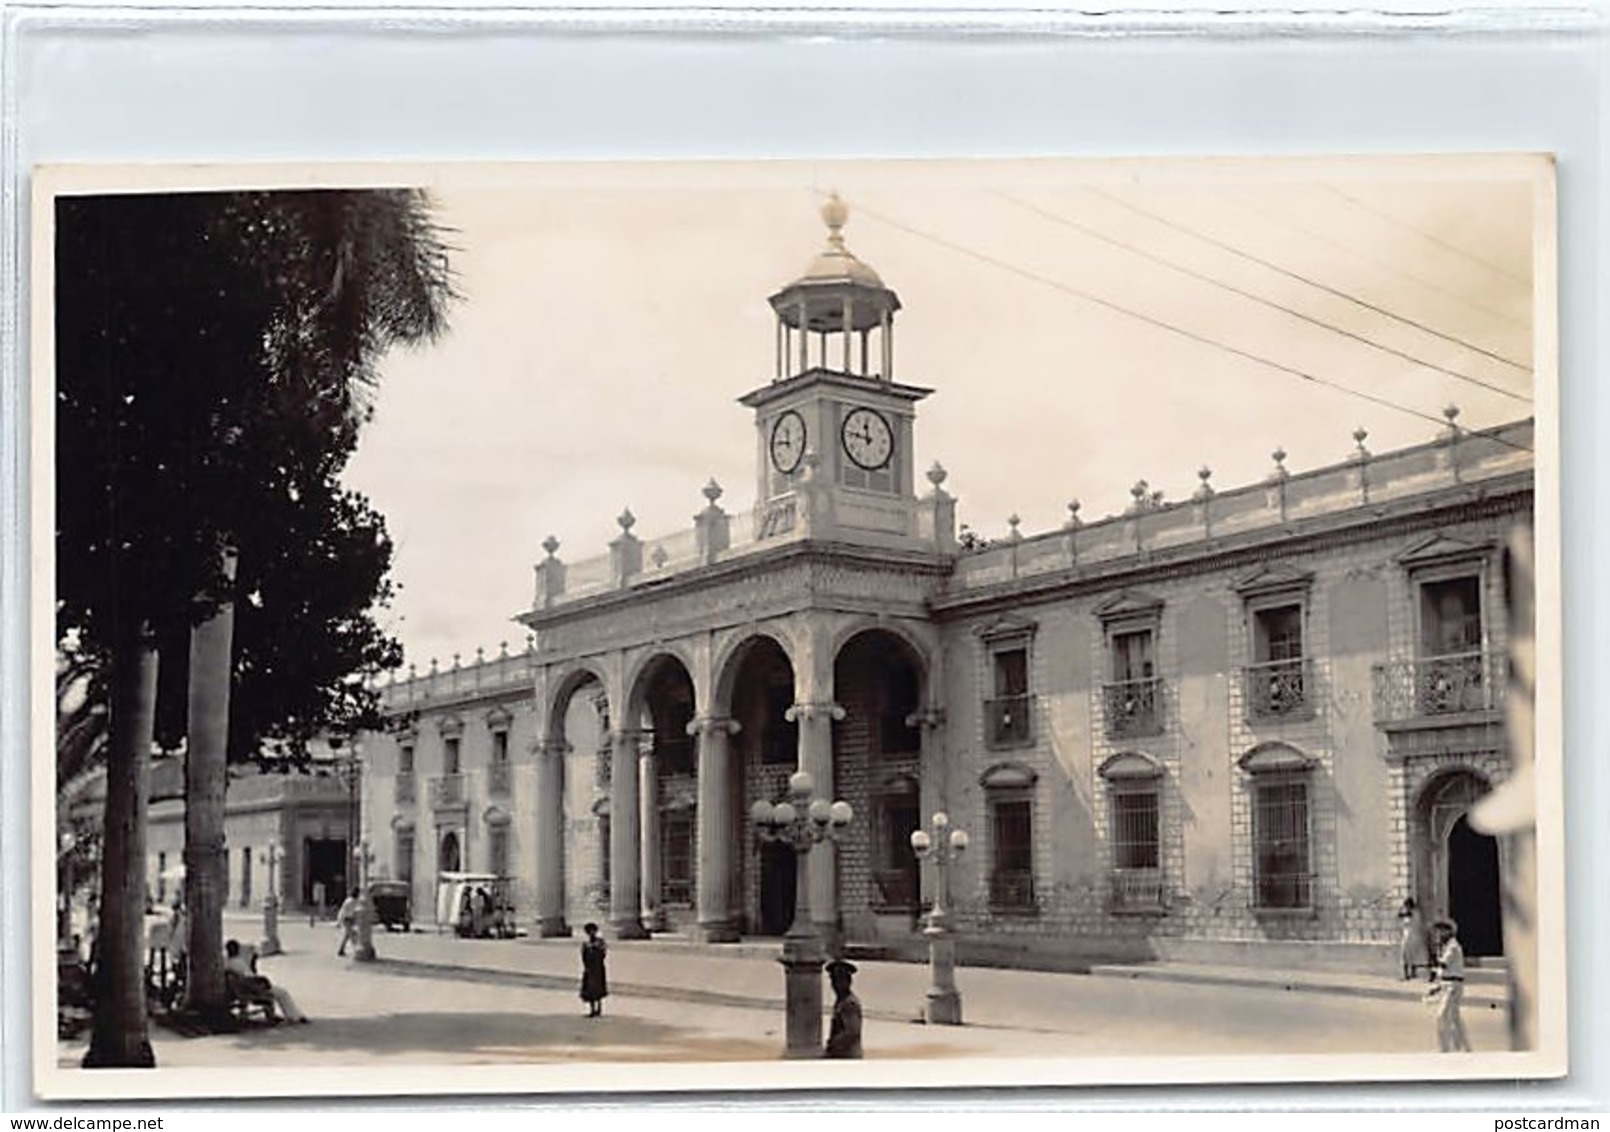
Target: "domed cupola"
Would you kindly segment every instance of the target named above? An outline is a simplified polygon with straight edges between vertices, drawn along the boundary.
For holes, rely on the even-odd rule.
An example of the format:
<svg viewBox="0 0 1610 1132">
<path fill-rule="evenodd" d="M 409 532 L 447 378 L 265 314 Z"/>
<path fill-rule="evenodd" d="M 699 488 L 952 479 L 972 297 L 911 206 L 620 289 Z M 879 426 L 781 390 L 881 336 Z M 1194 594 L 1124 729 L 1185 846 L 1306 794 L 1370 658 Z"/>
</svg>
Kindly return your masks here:
<svg viewBox="0 0 1610 1132">
<path fill-rule="evenodd" d="M 850 210 L 835 192 L 820 211 L 829 233 L 826 247 L 814 258 L 800 277 L 769 298 L 778 316 L 776 379 L 785 380 L 813 369 L 887 381 L 893 380 L 892 321 L 901 304 L 894 291 L 886 287 L 876 271 L 848 250 L 842 234 Z M 879 339 L 875 356 L 871 344 L 874 330 Z"/>
</svg>

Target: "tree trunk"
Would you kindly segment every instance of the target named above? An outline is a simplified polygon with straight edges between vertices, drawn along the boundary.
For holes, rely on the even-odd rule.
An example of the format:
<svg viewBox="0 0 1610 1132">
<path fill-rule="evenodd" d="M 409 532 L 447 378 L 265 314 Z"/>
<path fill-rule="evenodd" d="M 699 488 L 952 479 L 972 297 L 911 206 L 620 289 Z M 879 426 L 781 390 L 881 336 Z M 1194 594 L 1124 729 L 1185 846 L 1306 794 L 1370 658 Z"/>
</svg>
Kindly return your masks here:
<svg viewBox="0 0 1610 1132">
<path fill-rule="evenodd" d="M 229 1012 L 224 968 L 223 911 L 227 889 L 227 856 L 225 836 L 225 811 L 234 611 L 232 602 L 222 603 L 211 618 L 192 629 L 189 655 L 185 819 L 185 895 L 188 918 L 186 1010 L 207 1019 L 225 1020 Z M 233 582 L 237 559 L 233 550 L 223 553 L 223 574 Z"/>
<path fill-rule="evenodd" d="M 156 653 L 147 629 L 120 632 L 112 655 L 111 730 L 107 767 L 94 1018 L 90 1044 L 82 1065 L 87 1068 L 149 1068 L 156 1064 L 149 1040 L 144 986 L 146 866 L 145 829 L 148 788 L 148 759 L 153 730 L 157 667 Z"/>
</svg>

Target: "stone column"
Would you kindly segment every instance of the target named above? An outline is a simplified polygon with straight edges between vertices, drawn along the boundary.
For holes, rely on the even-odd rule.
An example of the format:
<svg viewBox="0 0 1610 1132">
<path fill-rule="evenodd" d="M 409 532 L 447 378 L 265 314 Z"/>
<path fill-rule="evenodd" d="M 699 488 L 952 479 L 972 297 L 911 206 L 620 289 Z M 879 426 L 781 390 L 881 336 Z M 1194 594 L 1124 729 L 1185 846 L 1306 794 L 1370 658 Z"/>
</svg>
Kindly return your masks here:
<svg viewBox="0 0 1610 1132">
<path fill-rule="evenodd" d="M 658 796 L 658 773 L 654 734 L 642 731 L 638 744 L 639 800 L 640 810 L 641 922 L 647 932 L 667 930 L 662 902 L 660 864 L 660 830 Z"/>
<path fill-rule="evenodd" d="M 610 888 L 611 923 L 619 939 L 639 939 L 648 936 L 640 918 L 641 896 L 639 874 L 640 856 L 638 779 L 638 744 L 641 732 L 630 729 L 617 729 L 611 733 L 610 861 L 611 865 Z"/>
<path fill-rule="evenodd" d="M 700 717 L 688 724 L 688 733 L 697 737 L 697 788 L 696 896 L 698 934 L 704 942 L 738 942 L 740 935 L 734 906 L 735 876 L 734 847 L 742 842 L 733 825 L 730 737 L 740 730 L 737 722 L 727 718 Z"/>
<path fill-rule="evenodd" d="M 535 743 L 536 767 L 536 878 L 537 928 L 540 938 L 567 937 L 571 931 L 565 919 L 564 878 L 564 850 L 563 765 L 570 746 L 559 740 L 547 739 Z"/>
<path fill-rule="evenodd" d="M 845 717 L 844 708 L 830 701 L 797 703 L 787 710 L 786 718 L 798 723 L 798 766 L 812 776 L 814 797 L 832 801 L 836 797 L 831 724 Z M 841 952 L 842 939 L 838 927 L 836 847 L 830 840 L 816 843 L 808 854 L 811 916 L 830 956 Z"/>
</svg>

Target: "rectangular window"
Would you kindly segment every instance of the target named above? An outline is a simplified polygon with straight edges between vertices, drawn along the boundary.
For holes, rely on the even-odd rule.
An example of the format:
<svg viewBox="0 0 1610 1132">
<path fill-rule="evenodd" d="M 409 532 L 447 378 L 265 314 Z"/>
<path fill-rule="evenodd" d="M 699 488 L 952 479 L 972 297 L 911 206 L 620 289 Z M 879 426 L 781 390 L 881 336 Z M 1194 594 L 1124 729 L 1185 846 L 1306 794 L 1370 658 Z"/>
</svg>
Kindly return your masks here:
<svg viewBox="0 0 1610 1132">
<path fill-rule="evenodd" d="M 509 739 L 507 731 L 499 730 L 492 733 L 492 760 L 494 765 L 506 765 L 509 757 Z"/>
<path fill-rule="evenodd" d="M 415 748 L 409 744 L 404 744 L 399 749 L 398 773 L 409 775 L 414 774 L 415 766 Z"/>
<path fill-rule="evenodd" d="M 663 813 L 661 819 L 661 894 L 663 903 L 675 905 L 692 905 L 694 892 L 694 812 L 689 810 L 676 810 Z"/>
<path fill-rule="evenodd" d="M 1107 735 L 1112 739 L 1161 733 L 1161 717 L 1159 706 L 1160 682 L 1155 675 L 1153 630 L 1149 628 L 1114 631 L 1109 638 L 1109 651 L 1112 668 L 1112 682 L 1103 687 L 1103 702 Z"/>
<path fill-rule="evenodd" d="M 1118 682 L 1132 682 L 1152 679 L 1154 673 L 1152 632 L 1148 629 L 1113 633 L 1111 640 L 1114 680 Z"/>
<path fill-rule="evenodd" d="M 460 747 L 460 740 L 455 737 L 445 739 L 444 750 L 444 775 L 458 775 L 461 770 Z"/>
<path fill-rule="evenodd" d="M 1033 705 L 1029 690 L 1028 648 L 1022 644 L 1009 647 L 995 647 L 990 653 L 993 676 L 994 697 L 985 703 L 986 735 L 989 746 L 995 748 L 1027 745 L 1033 741 Z"/>
<path fill-rule="evenodd" d="M 1159 909 L 1162 905 L 1162 883 L 1160 837 L 1159 796 L 1155 786 L 1127 785 L 1113 790 L 1110 800 L 1113 899 L 1115 907 L 1122 909 Z"/>
<path fill-rule="evenodd" d="M 509 874 L 509 830 L 503 826 L 495 826 L 490 829 L 489 842 L 490 870 L 495 876 L 503 877 Z"/>
<path fill-rule="evenodd" d="M 240 854 L 240 906 L 244 908 L 249 907 L 252 897 L 252 851 L 250 847 L 242 847 Z"/>
<path fill-rule="evenodd" d="M 1033 878 L 1032 801 L 1026 792 L 994 792 L 988 801 L 992 854 L 990 866 L 990 902 L 992 907 L 1005 910 L 1033 909 L 1035 905 Z"/>
<path fill-rule="evenodd" d="M 1305 909 L 1311 907 L 1311 892 L 1308 785 L 1303 779 L 1258 780 L 1253 786 L 1254 879 L 1256 906 L 1261 909 Z"/>
<path fill-rule="evenodd" d="M 919 812 L 914 796 L 902 794 L 878 799 L 874 815 L 876 828 L 873 867 L 876 903 L 882 909 L 915 909 L 919 903 L 919 862 L 910 843 L 911 833 L 921 827 Z"/>
<path fill-rule="evenodd" d="M 1254 663 L 1247 668 L 1245 689 L 1249 716 L 1254 719 L 1278 718 L 1309 713 L 1308 665 L 1304 652 L 1303 627 L 1303 606 L 1298 602 L 1252 609 L 1252 647 Z"/>
<path fill-rule="evenodd" d="M 396 860 L 395 865 L 395 870 L 397 878 L 402 881 L 411 883 L 413 878 L 413 862 L 415 847 L 415 840 L 412 832 L 400 832 L 397 836 L 395 847 Z"/>
<path fill-rule="evenodd" d="M 166 903 L 166 883 L 167 857 L 165 852 L 159 852 L 157 856 L 157 869 L 156 904 L 161 905 Z"/>
<path fill-rule="evenodd" d="M 1421 584 L 1422 655 L 1433 657 L 1479 652 L 1482 647 L 1482 628 L 1479 579 L 1474 575 Z"/>
</svg>

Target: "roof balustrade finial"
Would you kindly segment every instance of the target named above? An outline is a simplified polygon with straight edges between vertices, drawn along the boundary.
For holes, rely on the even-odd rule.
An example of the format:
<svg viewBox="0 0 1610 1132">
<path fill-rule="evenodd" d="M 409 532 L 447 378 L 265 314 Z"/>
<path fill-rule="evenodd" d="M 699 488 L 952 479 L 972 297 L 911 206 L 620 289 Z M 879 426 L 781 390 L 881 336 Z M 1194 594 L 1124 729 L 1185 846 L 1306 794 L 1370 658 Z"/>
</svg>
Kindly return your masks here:
<svg viewBox="0 0 1610 1132">
<path fill-rule="evenodd" d="M 557 550 L 560 546 L 560 542 L 554 535 L 550 534 L 544 540 L 541 544 L 549 559 L 553 558 Z"/>
<path fill-rule="evenodd" d="M 1069 514 L 1069 517 L 1065 524 L 1068 529 L 1075 529 L 1082 525 L 1079 514 L 1082 505 L 1080 500 L 1076 498 L 1069 501 L 1066 506 Z"/>
<path fill-rule="evenodd" d="M 1278 446 L 1270 455 L 1275 464 L 1275 478 L 1284 479 L 1290 474 L 1284 465 L 1288 455 L 1282 446 Z"/>
<path fill-rule="evenodd" d="M 617 522 L 624 534 L 630 534 L 632 528 L 636 522 L 636 518 L 629 507 L 623 510 L 621 515 L 617 517 Z"/>
<path fill-rule="evenodd" d="M 1204 464 L 1196 471 L 1200 483 L 1196 493 L 1197 498 L 1206 498 L 1214 494 L 1214 490 L 1211 485 L 1210 480 L 1213 473 L 1208 465 Z"/>
<path fill-rule="evenodd" d="M 936 459 L 926 473 L 926 477 L 935 490 L 939 490 L 948 477 L 948 472 Z"/>
<path fill-rule="evenodd" d="M 1021 519 L 1018 514 L 1014 513 L 1008 517 L 1009 533 L 1009 537 L 1013 542 L 1020 541 L 1022 536 L 1019 530 Z"/>
<path fill-rule="evenodd" d="M 1457 429 L 1456 423 L 1461 411 L 1456 404 L 1450 403 L 1442 409 L 1442 414 L 1447 421 L 1450 429 Z"/>
<path fill-rule="evenodd" d="M 668 560 L 668 554 L 663 545 L 656 545 L 650 556 L 652 561 L 656 568 L 663 568 Z"/>
<path fill-rule="evenodd" d="M 709 506 L 714 507 L 723 494 L 723 489 L 713 476 L 702 489 L 702 494 L 706 499 Z"/>
<path fill-rule="evenodd" d="M 829 231 L 829 243 L 835 247 L 842 248 L 844 243 L 842 230 L 848 218 L 849 209 L 835 189 L 821 208 L 821 216 Z"/>
<path fill-rule="evenodd" d="M 1369 434 L 1363 426 L 1359 426 L 1352 432 L 1352 437 L 1355 441 L 1356 449 L 1356 458 L 1362 459 L 1367 458 L 1370 454 L 1365 444 Z"/>
</svg>

